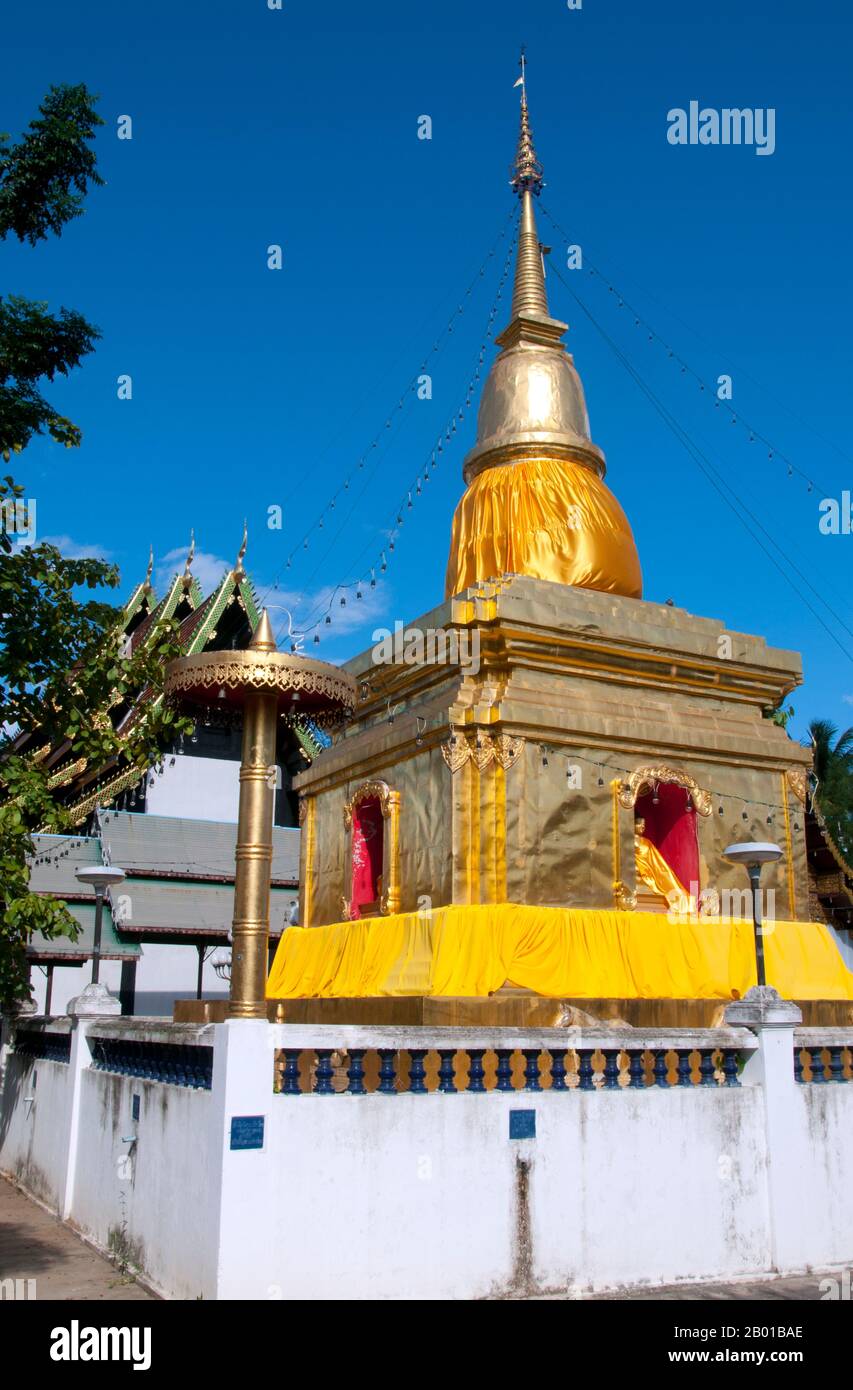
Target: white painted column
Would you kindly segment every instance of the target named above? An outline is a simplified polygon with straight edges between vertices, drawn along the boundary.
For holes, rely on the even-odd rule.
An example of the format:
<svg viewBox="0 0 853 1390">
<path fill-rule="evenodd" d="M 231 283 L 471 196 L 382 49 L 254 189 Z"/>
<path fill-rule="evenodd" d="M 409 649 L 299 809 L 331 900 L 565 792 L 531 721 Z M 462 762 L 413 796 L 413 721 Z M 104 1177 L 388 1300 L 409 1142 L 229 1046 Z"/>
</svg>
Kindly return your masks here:
<svg viewBox="0 0 853 1390">
<path fill-rule="evenodd" d="M 808 1190 L 809 1168 L 807 1138 L 794 1073 L 794 1031 L 802 1019 L 801 1011 L 793 1002 L 784 999 L 770 986 L 749 989 L 743 999 L 726 1007 L 726 1023 L 750 1028 L 758 1037 L 759 1047 L 747 1062 L 741 1084 L 759 1086 L 763 1093 L 765 1113 L 767 1189 L 772 1268 L 780 1272 L 798 1270 L 808 1263 L 809 1242 L 807 1232 L 809 1207 L 805 1197 Z"/>
<path fill-rule="evenodd" d="M 275 1099 L 273 1092 L 276 1027 L 262 1020 L 230 1019 L 215 1029 L 213 1090 L 214 1126 L 213 1192 L 218 1193 L 216 1252 L 216 1299 L 275 1299 L 281 1295 L 266 1285 L 255 1287 L 253 1272 L 268 1265 L 269 1215 L 274 1202 L 281 1202 L 282 1178 L 269 1159 L 270 1108 Z M 232 1131 L 235 1143 L 257 1143 L 262 1119 L 263 1123 L 262 1147 L 232 1147 Z"/>
</svg>

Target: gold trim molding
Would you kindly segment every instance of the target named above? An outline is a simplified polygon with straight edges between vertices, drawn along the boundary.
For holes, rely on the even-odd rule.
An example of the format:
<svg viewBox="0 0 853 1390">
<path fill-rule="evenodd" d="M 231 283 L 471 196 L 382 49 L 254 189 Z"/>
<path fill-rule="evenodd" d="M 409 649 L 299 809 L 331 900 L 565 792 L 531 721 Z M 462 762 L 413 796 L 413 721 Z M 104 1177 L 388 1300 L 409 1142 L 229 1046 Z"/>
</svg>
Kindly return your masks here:
<svg viewBox="0 0 853 1390">
<path fill-rule="evenodd" d="M 279 705 L 289 709 L 297 695 L 317 696 L 330 708 L 308 709 L 307 718 L 318 724 L 336 722 L 355 708 L 358 693 L 353 678 L 332 665 L 296 655 L 264 651 L 250 647 L 242 651 L 225 652 L 219 651 L 178 658 L 168 665 L 164 690 L 166 697 L 182 696 L 215 705 L 219 692 L 224 690 L 242 703 L 249 692 L 275 693 L 278 697 Z"/>
<path fill-rule="evenodd" d="M 88 765 L 87 757 L 81 757 L 75 762 L 68 765 L 50 777 L 47 784 L 49 790 L 53 790 L 67 784 L 80 774 L 85 771 Z"/>
<path fill-rule="evenodd" d="M 622 881 L 616 880 L 613 884 L 614 903 L 616 910 L 631 912 L 636 910 L 637 906 L 637 898 L 636 893 L 630 891 Z"/>
<path fill-rule="evenodd" d="M 800 766 L 787 769 L 784 775 L 788 787 L 801 803 L 805 806 L 807 802 L 808 780 L 806 767 Z"/>
<path fill-rule="evenodd" d="M 100 785 L 95 792 L 69 808 L 72 825 L 79 825 L 97 806 L 109 804 L 124 791 L 137 785 L 147 774 L 147 769 L 131 768 L 110 781 Z"/>
<path fill-rule="evenodd" d="M 442 756 L 452 774 L 458 772 L 468 761 L 472 761 L 482 773 L 493 761 L 505 771 L 509 770 L 519 758 L 524 748 L 524 739 L 506 734 L 492 735 L 480 733 L 470 736 L 453 733 L 448 741 L 440 745 Z"/>
<path fill-rule="evenodd" d="M 625 809 L 633 809 L 638 798 L 646 792 L 652 790 L 657 783 L 675 784 L 685 789 L 689 794 L 696 812 L 704 816 L 710 815 L 712 808 L 710 793 L 701 788 L 693 777 L 682 769 L 672 767 L 662 764 L 642 766 L 632 772 L 627 780 L 620 782 L 618 793 L 619 804 Z"/>
</svg>

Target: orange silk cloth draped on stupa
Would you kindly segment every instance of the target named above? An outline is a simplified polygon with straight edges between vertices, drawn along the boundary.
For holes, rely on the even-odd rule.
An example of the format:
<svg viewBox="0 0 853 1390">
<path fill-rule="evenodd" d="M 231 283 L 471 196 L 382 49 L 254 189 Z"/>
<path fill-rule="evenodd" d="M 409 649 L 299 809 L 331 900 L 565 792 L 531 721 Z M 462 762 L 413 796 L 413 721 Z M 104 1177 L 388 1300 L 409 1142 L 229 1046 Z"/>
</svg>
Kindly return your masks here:
<svg viewBox="0 0 853 1390">
<path fill-rule="evenodd" d="M 485 579 L 514 572 L 561 584 L 601 590 L 639 598 L 642 591 L 641 569 L 630 526 L 616 498 L 591 469 L 578 463 L 541 457 L 490 467 L 475 477 L 458 504 L 454 518 L 445 590 L 448 598 Z"/>
<path fill-rule="evenodd" d="M 756 981 L 753 925 L 741 920 L 679 918 L 672 914 L 502 904 L 449 906 L 429 912 L 404 913 L 313 928 L 290 927 L 282 934 L 266 989 L 268 999 L 397 996 L 484 997 L 509 984 L 556 998 L 616 998 L 729 999 L 743 995 Z M 765 932 L 767 979 L 787 998 L 853 1000 L 853 974 L 846 966 L 828 928 L 817 923 L 777 921 Z"/>
</svg>

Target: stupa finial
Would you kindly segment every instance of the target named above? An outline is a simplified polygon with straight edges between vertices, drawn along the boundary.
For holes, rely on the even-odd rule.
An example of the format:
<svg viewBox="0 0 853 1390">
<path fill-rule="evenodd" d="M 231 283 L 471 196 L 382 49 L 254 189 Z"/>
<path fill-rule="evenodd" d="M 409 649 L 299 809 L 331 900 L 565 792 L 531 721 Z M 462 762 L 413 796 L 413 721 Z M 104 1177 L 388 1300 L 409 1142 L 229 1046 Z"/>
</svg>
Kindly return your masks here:
<svg viewBox="0 0 853 1390">
<path fill-rule="evenodd" d="M 546 294 L 542 244 L 539 240 L 533 205 L 533 195 L 538 195 L 543 186 L 542 167 L 535 153 L 529 119 L 526 88 L 526 55 L 523 47 L 520 58 L 521 76 L 514 85 L 521 86 L 520 131 L 515 160 L 512 170 L 511 186 L 521 200 L 521 217 L 511 315 L 511 321 L 535 319 L 551 321 Z M 565 325 L 560 324 L 559 333 L 565 330 Z"/>
<path fill-rule="evenodd" d="M 521 197 L 527 190 L 538 195 L 544 183 L 542 166 L 536 155 L 529 119 L 526 88 L 526 55 L 524 45 L 521 50 L 519 65 L 521 69 L 521 76 L 514 85 L 521 87 L 520 130 L 511 183 L 514 190 Z"/>
</svg>

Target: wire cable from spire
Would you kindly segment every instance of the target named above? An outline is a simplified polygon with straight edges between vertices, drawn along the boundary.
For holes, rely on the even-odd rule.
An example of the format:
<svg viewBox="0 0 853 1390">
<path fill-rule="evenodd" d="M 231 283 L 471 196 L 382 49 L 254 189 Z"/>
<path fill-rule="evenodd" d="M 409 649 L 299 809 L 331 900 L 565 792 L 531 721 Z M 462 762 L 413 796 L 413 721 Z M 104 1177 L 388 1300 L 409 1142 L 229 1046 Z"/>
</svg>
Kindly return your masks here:
<svg viewBox="0 0 853 1390">
<path fill-rule="evenodd" d="M 846 632 L 852 631 L 796 565 L 731 486 L 714 467 L 710 460 L 667 409 L 614 341 L 558 270 L 554 267 L 555 274 L 602 337 L 629 374 L 729 508 L 748 532 L 756 545 L 761 549 L 846 658 L 853 661 L 853 656 L 805 596 L 803 592 L 751 527 L 756 526 L 776 548 L 791 568 Z"/>
<path fill-rule="evenodd" d="M 493 326 L 509 275 L 518 235 L 518 228 L 512 237 L 474 365 L 462 398 L 440 431 L 423 467 L 404 494 L 387 527 L 378 528 L 375 537 L 366 544 L 355 562 L 363 575 L 369 570 L 371 577 L 369 581 L 359 579 L 337 583 L 327 597 L 313 609 L 310 617 L 296 628 L 291 625 L 290 638 L 304 639 L 313 633 L 314 644 L 320 641 L 318 629 L 331 624 L 331 614 L 337 598 L 339 605 L 345 605 L 347 591 L 355 590 L 355 598 L 361 598 L 364 586 L 376 587 L 376 571 L 383 574 L 388 568 L 387 552 L 394 553 L 405 513 L 409 510 L 437 465 L 443 450 L 457 432 L 457 427 L 472 404 L 485 357 L 487 341 L 493 336 Z M 341 528 L 311 578 L 316 577 L 317 570 L 322 567 L 336 548 L 349 520 L 346 516 L 342 521 Z M 377 459 L 358 496 L 353 499 L 350 516 L 368 487 L 381 460 Z M 375 545 L 379 553 L 372 565 L 361 563 Z M 381 550 L 376 536 L 382 536 Z"/>
<path fill-rule="evenodd" d="M 635 327 L 640 328 L 647 334 L 649 341 L 659 344 L 666 352 L 668 357 L 680 367 L 681 374 L 692 378 L 709 399 L 715 396 L 713 386 L 684 359 L 674 349 L 627 299 L 610 278 L 591 262 L 588 256 L 584 253 L 584 264 L 591 274 L 614 296 L 619 307 L 627 309 L 634 320 Z M 724 409 L 732 424 L 741 426 L 751 443 L 759 442 L 768 448 L 768 460 L 776 460 L 786 465 L 789 478 L 797 475 L 806 483 L 808 492 L 819 490 L 826 496 L 831 490 L 797 465 L 768 438 L 756 428 L 728 401 L 716 396 L 714 403 L 717 408 Z M 570 243 L 568 234 L 545 205 L 540 205 L 542 211 L 555 230 Z"/>
</svg>

